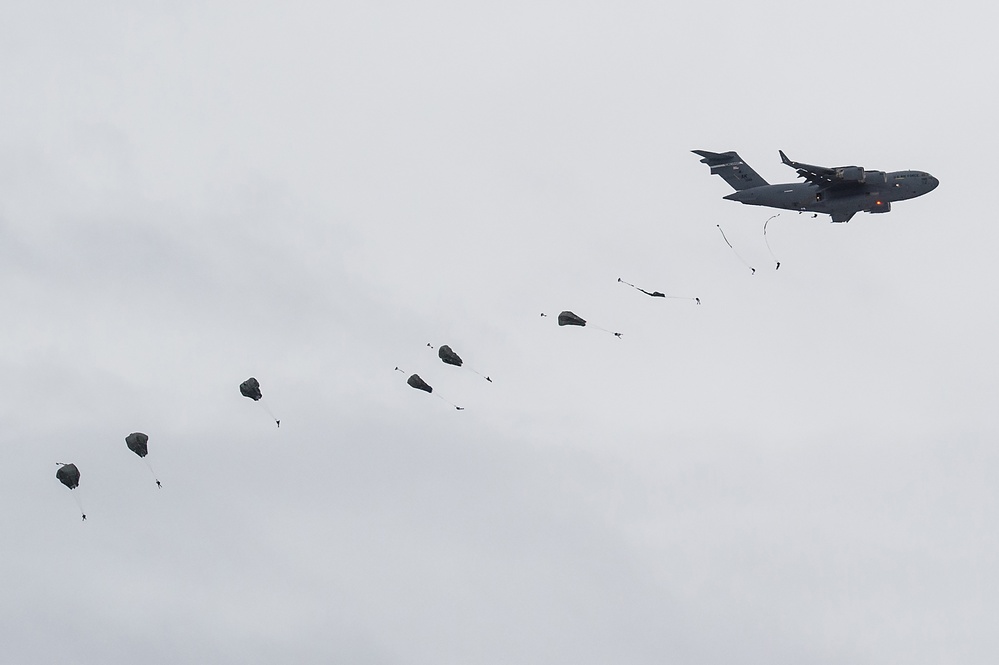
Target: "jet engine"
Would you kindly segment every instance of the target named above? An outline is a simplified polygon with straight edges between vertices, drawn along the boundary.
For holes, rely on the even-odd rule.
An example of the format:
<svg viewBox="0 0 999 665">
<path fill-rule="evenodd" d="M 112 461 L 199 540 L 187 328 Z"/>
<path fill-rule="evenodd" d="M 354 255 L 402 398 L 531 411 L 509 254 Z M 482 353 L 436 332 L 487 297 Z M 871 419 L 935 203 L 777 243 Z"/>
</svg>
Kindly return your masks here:
<svg viewBox="0 0 999 665">
<path fill-rule="evenodd" d="M 865 183 L 866 173 L 862 167 L 852 166 L 847 167 L 839 167 L 835 169 L 835 178 L 840 181 L 847 182 Z"/>
</svg>

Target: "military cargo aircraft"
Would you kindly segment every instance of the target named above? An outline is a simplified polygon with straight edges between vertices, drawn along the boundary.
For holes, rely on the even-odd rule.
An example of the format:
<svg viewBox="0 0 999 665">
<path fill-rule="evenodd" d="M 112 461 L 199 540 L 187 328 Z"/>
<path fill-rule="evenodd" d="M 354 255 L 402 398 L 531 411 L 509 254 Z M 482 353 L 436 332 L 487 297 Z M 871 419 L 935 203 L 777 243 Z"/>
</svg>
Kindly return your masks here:
<svg viewBox="0 0 999 665">
<path fill-rule="evenodd" d="M 771 185 L 762 178 L 733 151 L 718 153 L 701 150 L 693 150 L 710 169 L 711 174 L 718 174 L 737 191 L 722 198 L 747 204 L 807 212 L 829 214 L 833 222 L 847 222 L 858 212 L 885 213 L 890 211 L 892 202 L 915 198 L 935 189 L 940 184 L 936 178 L 923 171 L 904 171 L 888 172 L 869 170 L 857 166 L 821 167 L 792 161 L 780 150 L 781 162 L 795 169 L 804 182 Z"/>
</svg>

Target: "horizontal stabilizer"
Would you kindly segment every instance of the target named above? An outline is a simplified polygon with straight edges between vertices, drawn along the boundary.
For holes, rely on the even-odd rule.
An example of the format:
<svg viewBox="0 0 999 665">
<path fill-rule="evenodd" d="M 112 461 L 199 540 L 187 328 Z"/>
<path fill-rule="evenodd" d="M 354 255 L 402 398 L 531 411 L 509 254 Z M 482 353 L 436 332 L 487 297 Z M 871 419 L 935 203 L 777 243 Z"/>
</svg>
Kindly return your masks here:
<svg viewBox="0 0 999 665">
<path fill-rule="evenodd" d="M 769 184 L 739 157 L 738 153 L 732 151 L 717 153 L 701 150 L 693 150 L 692 152 L 702 157 L 701 162 L 707 164 L 711 169 L 711 174 L 719 175 L 736 190 L 741 190 L 764 186 Z"/>
</svg>

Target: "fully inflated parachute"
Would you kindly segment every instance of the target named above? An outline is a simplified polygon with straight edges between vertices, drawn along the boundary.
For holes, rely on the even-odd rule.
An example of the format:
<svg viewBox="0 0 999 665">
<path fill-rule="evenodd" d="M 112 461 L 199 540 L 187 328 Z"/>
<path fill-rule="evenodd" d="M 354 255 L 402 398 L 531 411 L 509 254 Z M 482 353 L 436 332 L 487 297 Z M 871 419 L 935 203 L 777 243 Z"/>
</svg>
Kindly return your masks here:
<svg viewBox="0 0 999 665">
<path fill-rule="evenodd" d="M 245 381 L 240 384 L 240 391 L 242 395 L 259 403 L 262 399 L 262 394 L 258 380 L 254 377 L 250 377 Z M 265 403 L 260 402 L 262 406 L 276 423 L 280 428 L 280 421 L 275 417 Z"/>
<path fill-rule="evenodd" d="M 71 490 L 76 489 L 79 485 L 81 475 L 79 470 L 75 464 L 71 463 L 56 463 L 61 467 L 57 470 L 56 477 L 61 483 Z M 78 493 L 74 492 L 73 495 L 77 502 L 81 512 L 82 520 L 86 521 L 86 515 L 82 508 L 82 504 L 79 497 Z"/>
<path fill-rule="evenodd" d="M 125 437 L 125 440 L 127 447 L 141 458 L 145 458 L 148 453 L 148 437 L 146 434 L 139 432 L 134 432 Z"/>
<path fill-rule="evenodd" d="M 240 384 L 240 391 L 242 395 L 258 402 L 262 397 L 259 382 L 253 377 L 251 377 Z"/>
<path fill-rule="evenodd" d="M 157 487 L 162 488 L 162 484 L 158 479 L 154 470 L 149 462 L 146 458 L 148 454 L 148 441 L 149 437 L 145 434 L 141 432 L 134 432 L 125 437 L 126 444 L 129 449 L 143 459 L 153 476 Z"/>
<path fill-rule="evenodd" d="M 77 466 L 71 463 L 61 465 L 56 474 L 56 478 L 70 490 L 78 488 L 81 475 Z"/>
</svg>

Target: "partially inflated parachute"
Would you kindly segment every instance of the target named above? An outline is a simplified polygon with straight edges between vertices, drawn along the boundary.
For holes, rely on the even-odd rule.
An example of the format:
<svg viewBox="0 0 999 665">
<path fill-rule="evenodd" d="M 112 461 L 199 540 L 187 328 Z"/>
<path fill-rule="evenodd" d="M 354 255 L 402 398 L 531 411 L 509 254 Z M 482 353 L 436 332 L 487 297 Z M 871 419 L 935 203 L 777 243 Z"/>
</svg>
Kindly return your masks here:
<svg viewBox="0 0 999 665">
<path fill-rule="evenodd" d="M 419 390 L 429 393 L 433 393 L 433 388 L 428 384 L 417 374 L 412 374 L 407 380 L 408 385 Z"/>
<path fill-rule="evenodd" d="M 559 326 L 569 326 L 590 327 L 613 334 L 616 338 L 622 338 L 622 333 L 612 331 L 592 324 L 588 324 L 586 320 L 570 311 L 564 310 L 558 316 L 557 321 Z M 548 316 L 542 312 L 541 317 Z"/>
<path fill-rule="evenodd" d="M 438 350 L 438 357 L 446 364 L 458 367 L 463 367 L 463 359 L 447 345 L 441 345 Z M 465 368 L 480 376 L 490 382 L 492 382 L 491 378 L 472 368 L 466 366 Z M 435 348 L 429 343 L 426 345 L 431 348 Z"/>
<path fill-rule="evenodd" d="M 570 311 L 562 311 L 558 316 L 558 326 L 564 326 L 568 325 L 577 326 L 585 326 L 587 321 Z"/>
<path fill-rule="evenodd" d="M 462 359 L 447 345 L 442 345 L 438 350 L 439 357 L 444 363 L 455 366 L 461 367 L 463 363 Z"/>
<path fill-rule="evenodd" d="M 408 377 L 407 384 L 413 388 L 430 394 L 434 394 L 434 389 L 417 374 L 414 373 Z M 464 410 L 464 408 L 456 405 L 437 393 L 436 396 L 451 405 L 457 410 Z M 405 374 L 405 371 L 398 367 L 395 367 L 395 371 L 399 371 Z"/>
</svg>

